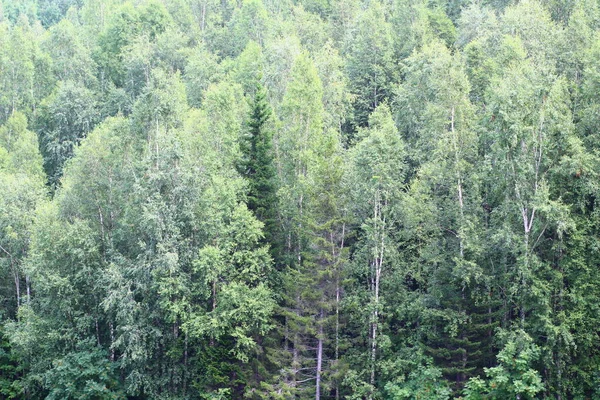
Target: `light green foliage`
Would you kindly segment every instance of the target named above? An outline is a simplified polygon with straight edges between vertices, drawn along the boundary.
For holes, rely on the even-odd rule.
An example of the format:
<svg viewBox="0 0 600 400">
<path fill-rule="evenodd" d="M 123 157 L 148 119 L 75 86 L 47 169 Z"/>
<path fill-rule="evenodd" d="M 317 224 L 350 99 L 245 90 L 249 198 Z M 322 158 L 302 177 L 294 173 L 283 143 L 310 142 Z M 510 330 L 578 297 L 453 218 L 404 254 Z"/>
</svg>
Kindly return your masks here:
<svg viewBox="0 0 600 400">
<path fill-rule="evenodd" d="M 15 26 L 11 26 L 4 22 L 0 26 L 0 38 L 2 50 L 0 54 L 1 75 L 0 118 L 4 122 L 12 112 L 19 110 L 27 115 L 31 112 L 32 107 L 39 101 L 39 92 L 44 93 L 46 80 L 51 77 L 36 76 L 45 62 L 39 49 L 39 44 L 35 37 L 35 33 L 26 17 L 20 17 Z M 34 88 L 34 79 L 38 84 L 43 83 L 40 87 Z"/>
<path fill-rule="evenodd" d="M 155 1 L 150 1 L 135 9 L 130 3 L 126 3 L 111 14 L 104 30 L 99 37 L 99 48 L 95 55 L 95 59 L 103 72 L 104 78 L 109 79 L 116 85 L 120 87 L 124 86 L 126 82 L 126 71 L 123 63 L 124 53 L 128 46 L 132 45 L 138 36 L 147 36 L 150 41 L 154 42 L 159 34 L 165 31 L 171 22 L 170 16 L 162 3 Z"/>
<path fill-rule="evenodd" d="M 324 124 L 326 129 L 334 129 L 340 132 L 344 124 L 350 116 L 352 100 L 355 97 L 348 91 L 349 81 L 344 72 L 344 62 L 339 52 L 331 42 L 327 42 L 316 54 L 315 62 L 323 87 L 323 104 L 325 111 Z"/>
<path fill-rule="evenodd" d="M 433 367 L 420 367 L 411 373 L 406 381 L 390 383 L 386 384 L 386 390 L 389 394 L 391 399 L 412 399 L 435 400 L 445 400 L 450 398 L 450 389 L 440 382 L 441 374 L 440 370 Z"/>
<path fill-rule="evenodd" d="M 473 400 L 489 398 L 496 399 L 506 398 L 537 399 L 536 395 L 544 389 L 540 374 L 530 366 L 539 357 L 540 349 L 532 343 L 532 339 L 524 331 L 517 331 L 504 336 L 506 343 L 498 355 L 499 366 L 485 369 L 489 381 L 487 382 L 479 378 L 474 378 L 466 385 L 465 394 L 467 400 Z"/>
<path fill-rule="evenodd" d="M 310 145 L 322 134 L 324 113 L 322 99 L 323 93 L 322 85 L 313 62 L 306 53 L 302 53 L 297 58 L 291 70 L 291 80 L 287 87 L 282 106 L 283 132 L 280 141 L 282 148 L 293 162 L 288 164 L 288 173 L 296 179 L 306 176 L 308 165 L 314 152 Z"/>
<path fill-rule="evenodd" d="M 0 129 L 0 146 L 6 151 L 8 155 L 5 166 L 7 172 L 22 174 L 38 180 L 42 177 L 40 168 L 42 160 L 38 148 L 38 141 L 36 135 L 27 128 L 27 118 L 22 114 L 16 111 Z"/>
<path fill-rule="evenodd" d="M 16 1 L 3 1 L 2 4 L 3 16 L 9 20 L 13 23 L 17 22 L 21 16 L 25 17 L 31 21 L 35 21 L 37 14 L 37 7 L 35 1 L 21 0 Z"/>
<path fill-rule="evenodd" d="M 313 13 L 306 11 L 302 6 L 293 8 L 292 21 L 286 23 L 283 29 L 287 29 L 288 24 L 294 27 L 290 26 L 289 29 L 293 29 L 300 40 L 303 47 L 307 49 L 309 52 L 314 53 L 320 50 L 324 46 L 328 39 L 326 28 L 326 21 Z"/>
<path fill-rule="evenodd" d="M 264 44 L 269 32 L 268 14 L 262 0 L 244 0 L 241 7 L 236 9 L 233 14 L 229 26 L 230 37 L 227 39 L 231 47 L 223 55 L 235 56 L 239 55 L 249 42 L 253 41 L 262 46 Z"/>
<path fill-rule="evenodd" d="M 38 149 L 38 142 L 35 134 L 27 129 L 27 120 L 23 114 L 16 112 L 9 119 L 0 129 L 0 184 L 2 188 L 0 200 L 0 280 L 5 288 L 0 296 L 5 305 L 3 317 L 14 317 L 19 307 L 27 297 L 28 276 L 23 267 L 23 260 L 27 254 L 32 232 L 34 210 L 43 199 L 45 195 L 42 159 Z"/>
<path fill-rule="evenodd" d="M 264 72 L 264 65 L 265 61 L 261 46 L 257 43 L 250 40 L 240 55 L 236 58 L 233 74 L 237 83 L 239 83 L 244 88 L 244 93 L 252 97 L 256 91 L 256 85 L 262 81 Z"/>
<path fill-rule="evenodd" d="M 276 106 L 280 105 L 285 94 L 287 86 L 292 78 L 291 71 L 294 65 L 295 61 L 302 51 L 301 45 L 299 39 L 295 34 L 290 36 L 286 36 L 280 39 L 276 39 L 268 43 L 264 50 L 266 61 L 264 73 L 264 84 L 268 89 L 273 102 Z M 278 107 L 276 110 L 279 113 Z"/>
<path fill-rule="evenodd" d="M 305 195 L 310 183 L 310 169 L 316 157 L 316 147 L 323 128 L 323 120 L 322 85 L 312 61 L 305 52 L 297 57 L 292 69 L 291 76 L 282 104 L 282 128 L 275 139 L 277 146 L 276 151 L 278 155 L 276 162 L 281 188 L 279 193 L 283 223 L 293 236 L 296 243 L 292 245 L 288 244 L 288 257 L 300 261 L 303 244 L 302 232 L 299 228 L 302 218 L 302 212 Z"/>
<path fill-rule="evenodd" d="M 207 312 L 198 310 L 191 313 L 187 318 L 185 329 L 189 331 L 192 337 L 208 337 L 218 340 L 225 335 L 232 337 L 235 344 L 231 351 L 236 358 L 247 362 L 251 352 L 256 346 L 253 334 L 264 335 L 271 327 L 270 317 L 273 311 L 274 304 L 269 288 L 263 283 L 267 278 L 272 263 L 267 248 L 258 246 L 262 235 L 260 231 L 262 224 L 255 219 L 245 206 L 238 206 L 228 215 L 223 215 L 229 221 L 228 226 L 223 227 L 225 240 L 221 243 L 202 248 L 194 264 L 194 272 L 205 286 L 200 292 L 211 298 L 212 308 Z"/>
<path fill-rule="evenodd" d="M 442 150 L 452 146 L 461 152 L 466 151 L 461 147 L 468 146 L 473 147 L 475 143 L 469 134 L 468 124 L 471 118 L 472 109 L 467 96 L 470 86 L 464 71 L 460 64 L 460 56 L 452 56 L 449 50 L 439 41 L 433 41 L 423 47 L 422 51 L 413 53 L 406 61 L 404 72 L 405 79 L 396 92 L 397 115 L 398 125 L 411 145 L 410 156 L 412 164 L 424 163 L 435 156 L 436 147 Z"/>
<path fill-rule="evenodd" d="M 434 40 L 442 41 L 447 47 L 452 47 L 457 40 L 457 32 L 453 22 L 446 13 L 445 9 L 445 5 L 420 1 L 395 0 L 394 8 L 392 14 L 391 22 L 395 32 L 399 32 L 394 37 L 394 43 L 395 53 L 400 55 L 401 58 L 406 58 L 415 50 L 419 49 L 424 45 Z"/>
<path fill-rule="evenodd" d="M 170 76 L 161 69 L 153 69 L 148 78 L 148 85 L 135 104 L 132 117 L 136 120 L 140 133 L 146 137 L 149 145 L 153 139 L 157 140 L 159 135 L 178 127 L 182 124 L 183 116 L 187 106 L 185 92 L 185 88 L 178 75 Z"/>
<path fill-rule="evenodd" d="M 404 180 L 404 164 L 405 150 L 404 145 L 392 118 L 389 106 L 385 104 L 377 108 L 371 115 L 369 119 L 369 127 L 361 131 L 358 143 L 354 146 L 352 159 L 354 163 L 353 170 L 350 176 L 355 177 L 356 181 L 354 190 L 357 196 L 375 197 L 378 192 L 385 192 L 380 201 L 386 202 L 385 197 L 394 198 L 402 188 L 398 183 Z M 369 208 L 363 211 L 370 212 Z"/>
<path fill-rule="evenodd" d="M 203 46 L 199 46 L 197 49 L 191 50 L 188 59 L 187 65 L 185 69 L 186 72 L 184 78 L 186 86 L 189 105 L 195 107 L 200 107 L 205 91 L 211 83 L 215 83 L 222 79 L 223 75 L 222 67 L 220 66 L 218 57 L 206 50 Z"/>
<path fill-rule="evenodd" d="M 360 385 L 370 395 L 378 392 L 378 382 L 381 377 L 384 360 L 393 355 L 386 325 L 379 316 L 385 313 L 388 290 L 395 268 L 395 250 L 393 244 L 393 233 L 398 222 L 395 210 L 403 190 L 406 172 L 404 144 L 393 121 L 389 107 L 383 103 L 369 117 L 369 127 L 359 132 L 360 141 L 355 145 L 349 156 L 348 184 L 350 189 L 351 209 L 354 215 L 354 219 L 360 223 L 359 239 L 351 271 L 359 286 L 369 288 L 365 294 L 364 289 L 353 288 L 356 292 L 349 296 L 355 302 L 362 302 L 362 307 L 358 311 L 365 324 L 361 326 L 361 339 L 367 341 L 369 350 L 361 360 L 353 360 L 354 379 L 345 384 L 351 386 Z"/>
<path fill-rule="evenodd" d="M 90 50 L 82 39 L 75 25 L 71 22 L 67 20 L 63 20 L 49 29 L 48 36 L 43 44 L 43 48 L 48 54 L 52 60 L 52 69 L 57 80 L 60 81 L 72 81 L 77 82 L 89 87 L 93 87 L 96 79 L 94 75 L 95 64 L 92 59 Z"/>
<path fill-rule="evenodd" d="M 500 24 L 500 28 L 504 33 L 516 36 L 521 39 L 528 54 L 540 64 L 544 67 L 551 69 L 554 67 L 553 62 L 557 57 L 555 53 L 560 47 L 560 42 L 561 38 L 564 33 L 562 27 L 558 26 L 551 20 L 550 13 L 545 9 L 541 3 L 536 0 L 529 0 L 507 8 Z"/>
</svg>

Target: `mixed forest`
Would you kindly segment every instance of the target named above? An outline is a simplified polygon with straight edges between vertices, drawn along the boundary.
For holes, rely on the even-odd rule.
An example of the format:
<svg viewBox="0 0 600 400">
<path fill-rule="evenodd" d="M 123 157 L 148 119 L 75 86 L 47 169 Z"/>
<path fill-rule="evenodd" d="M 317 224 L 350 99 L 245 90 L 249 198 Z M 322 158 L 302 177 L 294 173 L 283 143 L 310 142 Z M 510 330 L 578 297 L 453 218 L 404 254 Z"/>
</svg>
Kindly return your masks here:
<svg viewBox="0 0 600 400">
<path fill-rule="evenodd" d="M 331 399 L 367 400 L 600 399 L 600 3 L 588 0 L 2 0 L 0 14 L 0 399 L 120 400 Z"/>
</svg>

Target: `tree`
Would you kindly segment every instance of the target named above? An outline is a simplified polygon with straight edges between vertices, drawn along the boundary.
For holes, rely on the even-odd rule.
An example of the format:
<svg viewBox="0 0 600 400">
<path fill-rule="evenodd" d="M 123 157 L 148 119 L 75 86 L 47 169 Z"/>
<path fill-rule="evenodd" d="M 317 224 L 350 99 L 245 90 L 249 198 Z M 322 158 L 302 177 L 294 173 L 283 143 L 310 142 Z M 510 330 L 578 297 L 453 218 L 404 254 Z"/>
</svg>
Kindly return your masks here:
<svg viewBox="0 0 600 400">
<path fill-rule="evenodd" d="M 359 132 L 359 141 L 350 153 L 351 169 L 349 174 L 355 217 L 360 222 L 360 242 L 356 246 L 355 262 L 360 263 L 356 266 L 360 279 L 366 279 L 362 286 L 368 287 L 367 307 L 368 316 L 364 314 L 362 320 L 368 325 L 368 349 L 363 359 L 363 365 L 359 366 L 357 372 L 368 386 L 366 394 L 370 399 L 375 397 L 379 387 L 378 381 L 380 349 L 381 343 L 386 341 L 384 327 L 381 318 L 384 302 L 383 281 L 391 272 L 394 248 L 392 233 L 396 222 L 396 215 L 394 211 L 402 191 L 406 173 L 404 144 L 393 121 L 389 107 L 384 103 L 374 111 L 369 120 L 369 127 Z"/>
<path fill-rule="evenodd" d="M 523 330 L 512 333 L 506 333 L 502 336 L 506 343 L 498 355 L 499 366 L 486 369 L 486 374 L 489 379 L 488 383 L 479 378 L 472 378 L 468 383 L 465 390 L 466 400 L 475 400 L 489 398 L 498 398 L 535 399 L 537 394 L 543 390 L 542 380 L 538 372 L 530 366 L 539 356 L 540 350 Z"/>
<path fill-rule="evenodd" d="M 48 371 L 45 377 L 51 389 L 47 399 L 125 399 L 123 392 L 118 389 L 118 381 L 116 377 L 117 366 L 107 358 L 107 354 L 93 343 L 82 342 L 77 344 L 77 350 L 54 362 L 53 368 Z"/>
<path fill-rule="evenodd" d="M 14 111 L 21 111 L 29 117 L 35 106 L 41 99 L 47 95 L 51 86 L 46 82 L 52 78 L 45 75 L 48 60 L 43 55 L 39 49 L 39 44 L 35 37 L 36 33 L 29 23 L 26 17 L 22 16 L 18 20 L 15 26 L 9 26 L 4 22 L 1 26 L 0 40 L 3 42 L 0 62 L 2 66 L 1 77 L 2 96 L 0 94 L 0 120 L 5 122 Z"/>
<path fill-rule="evenodd" d="M 395 75 L 396 67 L 393 60 L 393 46 L 391 25 L 386 20 L 385 10 L 381 2 L 375 1 L 370 4 L 368 9 L 362 13 L 355 30 L 352 35 L 349 35 L 345 47 L 345 52 L 347 56 L 347 62 L 346 67 L 352 93 L 356 96 L 354 102 L 354 125 L 361 127 L 367 126 L 368 121 L 368 115 L 390 96 L 393 84 L 396 79 Z"/>
<path fill-rule="evenodd" d="M 267 11 L 262 0 L 247 0 L 243 2 L 241 7 L 236 8 L 228 25 L 229 36 L 227 41 L 229 46 L 221 49 L 220 54 L 223 56 L 238 56 L 251 40 L 262 46 L 265 42 L 269 27 Z"/>
<path fill-rule="evenodd" d="M 265 243 L 271 244 L 271 253 L 276 260 L 283 250 L 277 227 L 278 221 L 276 186 L 276 174 L 272 141 L 272 132 L 270 126 L 271 110 L 266 98 L 266 91 L 259 83 L 256 90 L 249 119 L 247 123 L 247 133 L 242 137 L 240 142 L 242 158 L 237 168 L 240 174 L 248 179 L 247 206 L 259 220 L 264 223 Z"/>
<path fill-rule="evenodd" d="M 95 64 L 91 56 L 91 51 L 79 35 L 78 30 L 69 20 L 64 20 L 55 25 L 49 30 L 49 34 L 42 46 L 52 60 L 52 69 L 57 81 L 71 81 L 80 83 L 89 88 L 94 87 L 96 79 L 94 75 Z"/>
<path fill-rule="evenodd" d="M 421 250 L 416 255 L 415 265 L 409 268 L 416 270 L 424 269 L 427 279 L 418 284 L 423 287 L 425 308 L 421 322 L 423 341 L 427 354 L 432 357 L 446 379 L 454 381 L 454 388 L 458 389 L 477 370 L 481 370 L 491 355 L 491 343 L 493 327 L 493 299 L 488 298 L 492 290 L 492 281 L 484 278 L 493 272 L 481 257 L 483 246 L 479 239 L 485 230 L 479 191 L 480 179 L 477 173 L 477 148 L 479 140 L 472 124 L 474 110 L 469 98 L 470 86 L 460 55 L 453 55 L 441 42 L 433 41 L 407 59 L 405 81 L 398 91 L 399 118 L 408 137 L 413 139 L 411 162 L 415 167 L 408 196 L 414 197 L 414 201 L 408 201 L 403 207 L 409 218 L 421 221 L 427 228 L 425 234 L 407 229 L 406 236 L 407 243 L 420 243 Z"/>
<path fill-rule="evenodd" d="M 234 393 L 242 395 L 247 380 L 252 378 L 250 372 L 240 367 L 240 374 L 227 374 L 227 370 L 217 364 L 224 362 L 217 357 L 227 357 L 229 364 L 235 364 L 234 359 L 248 364 L 250 357 L 261 357 L 262 350 L 259 345 L 260 337 L 265 335 L 272 327 L 271 318 L 275 305 L 269 285 L 262 282 L 268 281 L 272 263 L 267 247 L 260 247 L 262 225 L 243 204 L 225 212 L 222 223 L 227 225 L 219 227 L 223 232 L 214 231 L 213 244 L 201 248 L 194 263 L 193 276 L 200 283 L 195 289 L 193 295 L 198 296 L 186 317 L 184 328 L 192 340 L 206 338 L 210 341 L 209 347 L 200 351 L 207 353 L 209 364 L 202 367 L 210 374 L 199 381 L 205 388 L 217 391 L 224 384 Z M 260 380 L 255 369 L 254 378 Z"/>
<path fill-rule="evenodd" d="M 309 243 L 309 221 L 311 217 L 310 200 L 310 184 L 313 178 L 313 163 L 319 160 L 319 150 L 317 146 L 321 138 L 323 126 L 322 86 L 313 63 L 305 52 L 297 57 L 292 70 L 292 75 L 282 105 L 282 128 L 275 138 L 276 164 L 278 178 L 281 186 L 279 191 L 281 231 L 284 235 L 285 245 L 282 261 L 289 266 L 284 272 L 281 308 L 279 313 L 281 324 L 278 328 L 278 333 L 285 344 L 283 349 L 277 349 L 272 356 L 280 371 L 275 377 L 279 381 L 267 390 L 271 393 L 283 391 L 300 395 L 312 394 L 318 389 L 311 383 L 317 379 L 318 367 L 312 354 L 313 346 L 309 345 L 316 333 L 310 317 L 315 311 L 314 303 L 316 298 L 311 292 L 311 281 L 315 272 L 309 266 L 311 250 L 307 247 Z"/>
<path fill-rule="evenodd" d="M 30 300 L 31 290 L 29 276 L 22 266 L 24 259 L 28 253 L 33 223 L 32 214 L 37 206 L 44 198 L 42 163 L 35 134 L 27 129 L 27 120 L 23 114 L 16 112 L 9 119 L 0 129 L 0 180 L 4 189 L 0 199 L 3 211 L 0 215 L 0 263 L 3 273 L 2 280 L 5 284 L 5 288 L 0 295 L 3 302 L 6 313 L 2 318 L 14 318 L 21 304 L 26 303 Z"/>
<path fill-rule="evenodd" d="M 41 150 L 44 157 L 44 166 L 48 179 L 48 184 L 55 189 L 59 184 L 65 162 L 72 157 L 74 149 L 78 146 L 80 142 L 94 127 L 97 122 L 98 116 L 97 106 L 92 92 L 72 81 L 68 81 L 60 84 L 56 90 L 42 103 L 40 111 L 35 121 L 36 129 L 40 138 Z"/>
</svg>

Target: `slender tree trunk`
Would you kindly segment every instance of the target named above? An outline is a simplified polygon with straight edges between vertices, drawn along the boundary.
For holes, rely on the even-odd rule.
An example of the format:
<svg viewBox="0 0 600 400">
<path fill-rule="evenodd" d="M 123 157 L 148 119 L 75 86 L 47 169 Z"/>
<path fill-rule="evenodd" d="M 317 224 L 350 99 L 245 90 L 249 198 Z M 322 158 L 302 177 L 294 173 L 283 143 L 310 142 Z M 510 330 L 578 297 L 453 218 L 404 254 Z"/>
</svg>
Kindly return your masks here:
<svg viewBox="0 0 600 400">
<path fill-rule="evenodd" d="M 202 7 L 201 27 L 201 31 L 204 33 L 205 28 L 205 24 L 206 10 L 207 4 L 206 4 L 208 0 L 205 0 Z"/>
<path fill-rule="evenodd" d="M 372 326 L 372 333 L 371 364 L 371 374 L 370 381 L 371 385 L 375 385 L 375 368 L 376 362 L 378 323 L 379 294 L 380 266 L 378 261 L 376 259 L 375 264 L 374 289 L 374 306 Z"/>
<path fill-rule="evenodd" d="M 108 325 L 110 325 L 111 347 L 110 345 L 110 358 L 111 362 L 114 362 L 115 360 L 115 355 L 114 344 L 115 340 L 114 331 L 114 326 L 112 322 Z"/>
<path fill-rule="evenodd" d="M 21 302 L 20 287 L 20 279 L 18 273 L 19 272 L 15 270 L 13 274 L 14 274 L 15 287 L 16 293 L 16 305 L 17 311 L 20 306 Z"/>
<path fill-rule="evenodd" d="M 297 374 L 300 368 L 299 365 L 299 361 L 298 342 L 299 338 L 297 332 L 294 336 L 294 340 L 292 354 L 293 352 L 292 361 L 292 379 L 291 386 L 295 388 L 296 388 L 297 384 Z"/>
<path fill-rule="evenodd" d="M 30 276 L 26 274 L 25 276 L 26 284 L 27 301 L 28 305 L 31 301 L 31 293 L 30 280 Z"/>
<path fill-rule="evenodd" d="M 101 346 L 100 337 L 99 326 L 98 317 L 96 314 L 95 319 L 95 327 L 96 331 L 97 341 L 98 346 Z"/>
<path fill-rule="evenodd" d="M 460 255 L 461 259 L 464 258 L 464 242 L 462 236 L 462 228 L 464 217 L 463 180 L 460 169 L 460 158 L 459 139 L 455 127 L 455 107 L 451 107 L 451 126 L 452 140 L 454 149 L 455 161 L 455 169 L 457 184 L 457 195 L 459 204 L 460 220 L 460 225 L 458 230 L 457 230 L 459 242 Z"/>
<path fill-rule="evenodd" d="M 216 280 L 213 281 L 212 290 L 212 312 L 214 312 L 216 308 L 217 302 L 216 296 L 217 288 L 217 284 Z M 210 345 L 211 347 L 215 345 L 214 339 L 211 335 L 210 341 Z"/>
<path fill-rule="evenodd" d="M 320 400 L 321 380 L 322 363 L 323 351 L 323 310 L 321 310 L 320 313 L 318 333 L 317 358 L 316 381 L 316 394 L 315 399 Z"/>
<path fill-rule="evenodd" d="M 339 311 L 340 297 L 340 293 L 339 274 L 336 278 L 336 316 L 335 339 L 335 356 L 336 372 L 339 371 L 339 332 L 340 328 Z M 337 377 L 335 383 L 335 396 L 336 400 L 339 400 L 339 385 Z"/>
<path fill-rule="evenodd" d="M 371 342 L 371 370 L 370 383 L 374 388 L 375 384 L 376 375 L 375 371 L 376 367 L 377 338 L 379 307 L 379 293 L 380 281 L 384 257 L 385 224 L 385 220 L 382 216 L 381 194 L 378 189 L 374 209 L 374 218 L 376 226 L 375 233 L 376 233 L 375 254 L 375 258 L 373 262 L 373 285 L 374 307 L 372 317 Z M 368 398 L 372 400 L 372 393 Z"/>
<path fill-rule="evenodd" d="M 341 241 L 336 255 L 336 251 L 335 240 L 332 233 L 330 236 L 332 245 L 332 255 L 336 266 L 335 271 L 335 312 L 336 316 L 335 323 L 335 367 L 337 372 L 339 369 L 339 342 L 340 320 L 340 274 L 341 258 L 343 254 L 345 235 L 345 223 L 342 223 Z M 339 400 L 339 387 L 338 378 L 335 381 L 335 396 L 336 400 Z"/>
<path fill-rule="evenodd" d="M 184 366 L 186 366 L 187 368 L 188 362 L 188 335 L 187 331 L 184 331 Z"/>
<path fill-rule="evenodd" d="M 297 244 L 296 255 L 298 263 L 298 268 L 300 267 L 302 259 L 302 242 L 301 244 L 302 236 L 302 231 L 303 225 L 302 227 L 303 209 L 303 203 L 304 197 L 303 193 L 300 194 L 299 205 L 299 220 L 298 233 Z"/>
<path fill-rule="evenodd" d="M 521 272 L 521 296 L 520 313 L 521 325 L 523 329 L 525 325 L 525 294 L 527 290 L 527 285 L 526 274 L 529 270 L 529 233 L 527 230 L 524 235 L 524 249 L 525 253 L 524 266 Z"/>
</svg>

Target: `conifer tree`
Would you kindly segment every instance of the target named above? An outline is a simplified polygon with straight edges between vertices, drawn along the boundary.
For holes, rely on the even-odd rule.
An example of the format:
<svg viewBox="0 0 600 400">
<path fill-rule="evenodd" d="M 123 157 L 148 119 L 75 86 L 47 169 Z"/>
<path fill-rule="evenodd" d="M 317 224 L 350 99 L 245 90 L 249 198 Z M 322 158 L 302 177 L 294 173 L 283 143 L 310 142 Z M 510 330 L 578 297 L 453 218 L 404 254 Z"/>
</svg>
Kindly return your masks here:
<svg viewBox="0 0 600 400">
<path fill-rule="evenodd" d="M 256 89 L 247 124 L 247 131 L 240 140 L 241 158 L 237 167 L 239 173 L 248 180 L 247 203 L 248 207 L 265 226 L 264 230 L 265 236 L 264 241 L 271 244 L 271 253 L 275 260 L 282 250 L 277 235 L 277 218 L 276 175 L 272 142 L 272 131 L 270 127 L 270 121 L 272 112 L 268 102 L 266 89 L 259 83 Z"/>
</svg>

